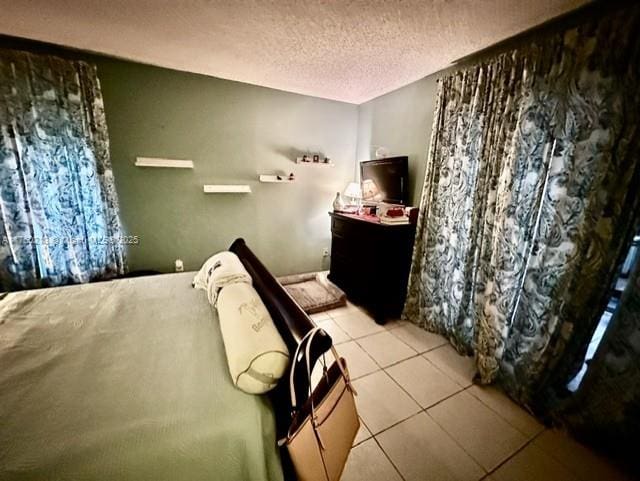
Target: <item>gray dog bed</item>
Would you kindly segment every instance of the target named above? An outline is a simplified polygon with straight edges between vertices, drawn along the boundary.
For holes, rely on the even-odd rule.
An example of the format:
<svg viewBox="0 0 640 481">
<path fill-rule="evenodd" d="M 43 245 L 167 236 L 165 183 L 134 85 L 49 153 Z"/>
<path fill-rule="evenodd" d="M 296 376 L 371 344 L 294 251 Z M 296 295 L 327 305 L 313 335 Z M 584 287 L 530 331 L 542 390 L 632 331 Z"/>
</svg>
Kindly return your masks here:
<svg viewBox="0 0 640 481">
<path fill-rule="evenodd" d="M 309 273 L 286 276 L 278 278 L 278 280 L 288 292 L 304 310 L 308 314 L 316 313 L 340 307 L 345 306 L 347 300 L 344 292 L 328 280 L 326 271 L 325 272 Z"/>
</svg>

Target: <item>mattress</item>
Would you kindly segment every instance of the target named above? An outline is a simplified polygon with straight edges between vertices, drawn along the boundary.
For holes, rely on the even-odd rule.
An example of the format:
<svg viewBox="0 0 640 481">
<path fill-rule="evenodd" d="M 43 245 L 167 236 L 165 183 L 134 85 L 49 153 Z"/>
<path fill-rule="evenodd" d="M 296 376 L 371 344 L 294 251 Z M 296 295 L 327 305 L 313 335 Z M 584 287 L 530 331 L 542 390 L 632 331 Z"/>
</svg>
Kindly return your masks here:
<svg viewBox="0 0 640 481">
<path fill-rule="evenodd" d="M 204 292 L 190 287 L 194 272 L 127 279 L 83 285 L 10 293 L 0 300 L 0 480 L 116 480 L 123 481 L 166 480 L 249 481 L 282 480 L 282 472 L 276 446 L 274 414 L 267 397 L 244 394 L 233 386 L 228 371 L 217 317 Z"/>
</svg>

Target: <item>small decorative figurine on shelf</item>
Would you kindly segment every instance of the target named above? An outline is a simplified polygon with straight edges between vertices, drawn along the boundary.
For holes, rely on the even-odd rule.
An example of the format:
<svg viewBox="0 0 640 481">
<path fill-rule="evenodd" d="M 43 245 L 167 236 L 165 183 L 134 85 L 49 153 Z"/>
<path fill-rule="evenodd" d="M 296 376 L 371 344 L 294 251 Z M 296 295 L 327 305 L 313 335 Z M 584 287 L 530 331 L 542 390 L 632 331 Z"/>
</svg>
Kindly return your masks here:
<svg viewBox="0 0 640 481">
<path fill-rule="evenodd" d="M 318 153 L 314 154 L 310 153 L 308 154 L 304 154 L 300 157 L 296 157 L 295 162 L 299 164 L 311 164 L 328 166 L 332 166 L 333 164 L 332 160 L 325 154 Z"/>
</svg>

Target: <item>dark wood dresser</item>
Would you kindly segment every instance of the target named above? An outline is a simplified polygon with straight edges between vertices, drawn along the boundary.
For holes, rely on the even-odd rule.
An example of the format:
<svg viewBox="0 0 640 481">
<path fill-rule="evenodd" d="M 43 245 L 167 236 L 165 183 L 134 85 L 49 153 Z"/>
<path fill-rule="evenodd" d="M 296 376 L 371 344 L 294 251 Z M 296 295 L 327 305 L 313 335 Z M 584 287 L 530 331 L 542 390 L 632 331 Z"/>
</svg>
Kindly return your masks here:
<svg viewBox="0 0 640 481">
<path fill-rule="evenodd" d="M 332 238 L 329 279 L 345 291 L 349 299 L 366 308 L 380 324 L 391 318 L 396 318 L 401 314 L 405 298 L 415 233 L 415 225 L 386 225 L 375 222 L 366 218 L 348 214 L 330 213 Z"/>
</svg>

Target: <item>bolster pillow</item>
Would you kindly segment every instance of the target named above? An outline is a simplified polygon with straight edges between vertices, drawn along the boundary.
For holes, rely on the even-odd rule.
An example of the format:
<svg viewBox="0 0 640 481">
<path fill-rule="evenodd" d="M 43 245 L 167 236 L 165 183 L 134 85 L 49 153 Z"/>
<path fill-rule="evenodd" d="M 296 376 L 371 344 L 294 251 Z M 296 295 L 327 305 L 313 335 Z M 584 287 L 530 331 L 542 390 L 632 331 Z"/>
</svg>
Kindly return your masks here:
<svg viewBox="0 0 640 481">
<path fill-rule="evenodd" d="M 196 288 L 207 291 L 209 302 L 215 307 L 219 291 L 225 286 L 230 284 L 234 284 L 239 282 L 252 283 L 252 279 L 240 260 L 234 253 L 227 251 L 222 251 L 210 257 L 203 265 L 194 278 L 192 285 Z"/>
<path fill-rule="evenodd" d="M 252 285 L 245 283 L 238 283 L 225 286 L 219 291 L 217 306 L 223 340 L 229 369 L 234 385 L 243 391 L 252 394 L 261 394 L 273 389 L 286 370 L 289 360 L 288 350 L 260 297 Z"/>
</svg>

